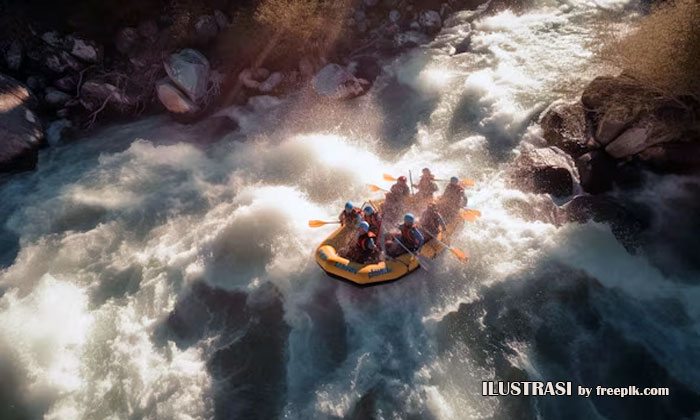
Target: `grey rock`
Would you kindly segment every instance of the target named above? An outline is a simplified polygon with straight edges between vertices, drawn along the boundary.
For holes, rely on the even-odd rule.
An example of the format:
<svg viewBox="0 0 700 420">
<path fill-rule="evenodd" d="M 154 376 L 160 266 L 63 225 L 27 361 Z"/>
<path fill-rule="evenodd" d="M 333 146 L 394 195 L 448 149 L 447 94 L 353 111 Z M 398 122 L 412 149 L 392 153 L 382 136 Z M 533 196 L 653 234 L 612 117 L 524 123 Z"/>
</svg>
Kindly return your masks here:
<svg viewBox="0 0 700 420">
<path fill-rule="evenodd" d="M 101 46 L 95 42 L 78 38 L 68 37 L 69 41 L 71 45 L 70 49 L 70 53 L 74 56 L 88 63 L 97 63 L 101 61 L 103 56 L 103 50 Z"/>
<path fill-rule="evenodd" d="M 46 90 L 44 98 L 45 102 L 49 105 L 58 108 L 64 106 L 68 101 L 72 99 L 71 95 L 54 88 L 49 87 Z"/>
<path fill-rule="evenodd" d="M 210 74 L 210 64 L 206 57 L 198 51 L 191 49 L 185 49 L 175 54 L 172 54 L 164 64 L 166 72 L 172 81 L 192 102 L 196 103 L 201 100 L 206 92 L 207 85 Z"/>
<path fill-rule="evenodd" d="M 675 138 L 675 132 L 661 123 L 657 123 L 649 119 L 644 119 L 626 130 L 605 147 L 605 151 L 612 156 L 616 158 L 622 158 L 634 155 L 656 144 L 668 142 Z"/>
<path fill-rule="evenodd" d="M 280 72 L 274 72 L 262 83 L 259 86 L 259 90 L 262 92 L 267 93 L 271 92 L 277 88 L 283 80 L 285 76 Z"/>
<path fill-rule="evenodd" d="M 433 10 L 424 10 L 419 14 L 418 23 L 426 32 L 431 33 L 435 33 L 439 31 L 442 26 L 442 20 L 439 13 Z"/>
<path fill-rule="evenodd" d="M 598 122 L 595 137 L 597 142 L 604 146 L 611 142 L 627 128 L 630 126 L 637 116 L 637 112 L 634 111 L 625 106 L 614 106 L 604 111 Z"/>
<path fill-rule="evenodd" d="M 117 87 L 109 83 L 96 80 L 88 80 L 81 86 L 80 97 L 80 102 L 87 111 L 94 111 L 100 108 L 105 104 L 109 104 L 120 110 L 124 110 L 133 105 L 133 101 L 122 93 Z"/>
<path fill-rule="evenodd" d="M 391 10 L 389 13 L 389 20 L 394 23 L 400 22 L 399 21 L 401 17 L 401 13 L 397 10 Z"/>
<path fill-rule="evenodd" d="M 544 111 L 539 123 L 543 131 L 543 136 L 548 143 L 561 149 L 575 157 L 582 155 L 598 145 L 589 141 L 587 133 L 585 111 L 581 103 L 577 101 L 573 103 L 554 103 L 548 109 Z"/>
<path fill-rule="evenodd" d="M 578 170 L 581 186 L 584 191 L 593 194 L 597 194 L 605 192 L 611 189 L 616 175 L 616 163 L 614 159 L 601 150 L 595 150 L 584 154 L 576 160 L 576 166 Z"/>
<path fill-rule="evenodd" d="M 225 29 L 229 27 L 230 23 L 228 16 L 223 12 L 220 10 L 215 10 L 214 15 L 215 20 L 217 25 L 219 29 L 219 31 L 223 31 Z"/>
</svg>

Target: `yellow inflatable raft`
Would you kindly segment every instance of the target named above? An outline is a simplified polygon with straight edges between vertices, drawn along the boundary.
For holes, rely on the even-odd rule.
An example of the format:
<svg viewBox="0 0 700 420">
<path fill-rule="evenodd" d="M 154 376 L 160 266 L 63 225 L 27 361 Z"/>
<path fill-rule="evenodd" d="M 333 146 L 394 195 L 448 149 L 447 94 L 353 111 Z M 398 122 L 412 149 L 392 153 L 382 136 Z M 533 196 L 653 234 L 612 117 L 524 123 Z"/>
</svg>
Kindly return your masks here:
<svg viewBox="0 0 700 420">
<path fill-rule="evenodd" d="M 331 276 L 345 280 L 360 285 L 370 285 L 398 280 L 419 268 L 419 261 L 413 256 L 407 253 L 401 255 L 395 258 L 383 257 L 385 261 L 369 264 L 360 264 L 342 257 L 338 255 L 337 251 L 348 244 L 355 234 L 355 228 L 340 227 L 329 235 L 318 247 L 315 254 L 316 261 L 323 270 Z M 442 253 L 445 249 L 442 245 L 426 236 L 426 241 L 420 253 L 421 256 L 433 259 Z M 449 238 L 456 229 L 460 228 L 464 222 L 458 215 L 455 220 L 447 221 L 447 229 L 438 236 L 440 240 L 448 243 Z"/>
</svg>

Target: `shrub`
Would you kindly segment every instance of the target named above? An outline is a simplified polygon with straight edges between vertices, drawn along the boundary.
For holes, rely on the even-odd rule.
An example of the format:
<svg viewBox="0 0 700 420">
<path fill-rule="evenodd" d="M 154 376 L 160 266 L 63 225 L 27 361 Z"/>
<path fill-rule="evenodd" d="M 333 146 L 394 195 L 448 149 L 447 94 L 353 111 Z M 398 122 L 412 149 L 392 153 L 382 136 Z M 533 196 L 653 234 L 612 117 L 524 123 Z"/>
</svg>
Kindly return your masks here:
<svg viewBox="0 0 700 420">
<path fill-rule="evenodd" d="M 629 34 L 621 37 L 614 38 L 605 50 L 605 56 L 631 76 L 651 87 L 673 95 L 691 94 L 696 95 L 700 93 L 700 23 L 700 3 L 696 0 L 676 0 L 662 3 L 655 7 L 649 15 L 641 19 L 637 28 Z"/>
</svg>

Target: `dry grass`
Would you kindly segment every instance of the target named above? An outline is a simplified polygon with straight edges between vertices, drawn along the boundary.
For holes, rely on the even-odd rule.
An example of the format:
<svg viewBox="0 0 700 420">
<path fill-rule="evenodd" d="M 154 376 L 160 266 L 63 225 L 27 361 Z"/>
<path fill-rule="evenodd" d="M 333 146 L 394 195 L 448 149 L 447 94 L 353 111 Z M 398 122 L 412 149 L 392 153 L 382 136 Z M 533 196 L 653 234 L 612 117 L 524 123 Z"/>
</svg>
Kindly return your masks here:
<svg viewBox="0 0 700 420">
<path fill-rule="evenodd" d="M 676 0 L 662 3 L 654 8 L 651 14 L 641 19 L 638 28 L 629 34 L 621 37 L 614 37 L 608 42 L 604 51 L 604 57 L 633 77 L 650 87 L 674 95 L 700 95 L 700 2 L 696 0 Z"/>
</svg>

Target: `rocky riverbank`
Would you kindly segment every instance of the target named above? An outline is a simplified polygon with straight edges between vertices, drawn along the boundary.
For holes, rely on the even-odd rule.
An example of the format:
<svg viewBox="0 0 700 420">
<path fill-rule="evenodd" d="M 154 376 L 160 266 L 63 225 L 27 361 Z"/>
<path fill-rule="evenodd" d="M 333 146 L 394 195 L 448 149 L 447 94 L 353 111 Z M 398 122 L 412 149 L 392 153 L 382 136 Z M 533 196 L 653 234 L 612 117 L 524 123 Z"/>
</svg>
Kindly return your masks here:
<svg viewBox="0 0 700 420">
<path fill-rule="evenodd" d="M 648 210 L 633 204 L 634 190 L 642 188 L 645 173 L 676 174 L 700 173 L 700 100 L 694 95 L 673 96 L 650 87 L 624 74 L 615 77 L 609 76 L 595 78 L 586 87 L 577 101 L 569 103 L 557 102 L 544 111 L 539 121 L 541 136 L 535 142 L 522 145 L 520 153 L 513 161 L 509 170 L 512 184 L 525 191 L 550 195 L 566 203 L 560 207 L 546 201 L 538 208 L 526 209 L 534 217 L 557 223 L 596 221 L 612 223 L 614 233 L 629 247 L 634 247 L 636 238 L 650 223 Z M 631 190 L 632 194 L 621 195 L 614 192 Z M 522 210 L 522 203 L 514 203 L 515 207 Z"/>
<path fill-rule="evenodd" d="M 331 49 L 309 48 L 293 60 L 275 60 L 274 44 L 266 55 L 274 58 L 246 55 L 232 60 L 225 46 L 243 23 L 234 19 L 243 7 L 234 2 L 220 2 L 222 9 L 202 8 L 201 14 L 194 16 L 189 11 L 184 25 L 177 9 L 162 9 L 159 14 L 143 16 L 138 22 L 115 28 L 108 42 L 101 43 L 81 34 L 80 25 L 71 32 L 50 29 L 38 30 L 39 24 L 22 22 L 17 30 L 7 33 L 22 33 L 0 43 L 0 73 L 3 77 L 1 107 L 18 110 L 0 120 L 3 132 L 13 133 L 0 139 L 1 160 L 0 168 L 3 172 L 32 169 L 35 165 L 39 148 L 79 136 L 86 131 L 112 121 L 133 119 L 146 113 L 169 112 L 180 122 L 191 122 L 212 114 L 218 108 L 235 103 L 243 103 L 250 97 L 258 95 L 281 95 L 309 85 L 318 95 L 334 100 L 354 98 L 366 92 L 379 72 L 377 59 L 426 42 L 440 30 L 459 5 L 475 16 L 485 11 L 490 3 L 482 1 L 461 2 L 451 1 L 362 0 L 350 3 L 345 11 L 340 35 Z M 33 121 L 19 119 L 18 114 L 28 115 L 30 109 Z M 31 135 L 26 134 L 27 124 L 33 130 Z M 19 97 L 27 98 L 28 102 L 17 102 Z"/>
</svg>

